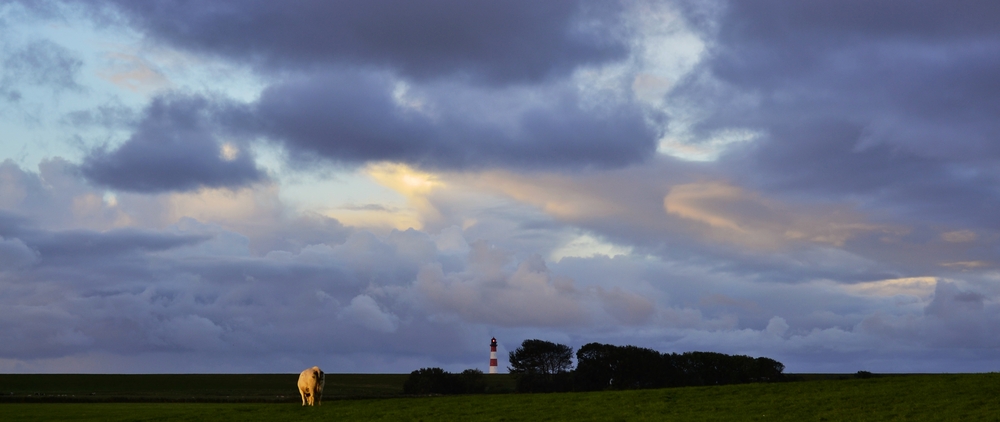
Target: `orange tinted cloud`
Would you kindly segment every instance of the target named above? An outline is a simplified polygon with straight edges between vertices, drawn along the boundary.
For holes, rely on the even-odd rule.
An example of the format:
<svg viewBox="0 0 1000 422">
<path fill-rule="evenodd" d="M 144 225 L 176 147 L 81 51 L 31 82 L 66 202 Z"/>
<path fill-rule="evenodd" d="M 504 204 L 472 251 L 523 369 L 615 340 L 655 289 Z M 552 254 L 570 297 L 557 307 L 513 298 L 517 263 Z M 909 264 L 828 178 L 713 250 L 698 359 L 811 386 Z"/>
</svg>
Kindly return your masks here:
<svg viewBox="0 0 1000 422">
<path fill-rule="evenodd" d="M 710 238 L 754 247 L 779 248 L 792 241 L 804 241 L 841 247 L 849 239 L 862 233 L 874 231 L 893 231 L 893 229 L 866 222 L 863 216 L 842 205 L 830 205 L 824 206 L 783 203 L 723 182 L 700 182 L 674 186 L 664 199 L 663 206 L 667 213 L 696 223 L 695 228 L 700 230 Z"/>
</svg>

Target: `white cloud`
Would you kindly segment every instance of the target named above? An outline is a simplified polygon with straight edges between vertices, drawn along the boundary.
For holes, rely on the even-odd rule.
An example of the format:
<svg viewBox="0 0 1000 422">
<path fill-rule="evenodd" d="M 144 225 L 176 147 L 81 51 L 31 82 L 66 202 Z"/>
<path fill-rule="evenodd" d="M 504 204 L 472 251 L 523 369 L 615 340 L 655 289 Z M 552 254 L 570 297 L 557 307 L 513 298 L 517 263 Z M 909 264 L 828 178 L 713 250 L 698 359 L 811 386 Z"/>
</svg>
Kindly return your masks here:
<svg viewBox="0 0 1000 422">
<path fill-rule="evenodd" d="M 437 250 L 445 254 L 464 255 L 470 251 L 470 246 L 465 239 L 461 229 L 456 226 L 451 226 L 441 231 L 434 239 Z"/>
<path fill-rule="evenodd" d="M 197 315 L 179 315 L 158 323 L 148 332 L 149 341 L 153 345 L 169 349 L 178 348 L 182 350 L 216 351 L 227 349 L 222 337 L 223 329 L 207 318 Z"/>
<path fill-rule="evenodd" d="M 602 303 L 604 309 L 616 319 L 622 323 L 627 324 L 638 325 L 646 322 L 653 316 L 655 309 L 655 305 L 652 301 L 637 294 L 624 291 L 617 286 L 608 291 L 598 286 L 597 289 L 597 294 Z"/>
<path fill-rule="evenodd" d="M 622 255 L 629 255 L 632 251 L 632 247 L 626 247 L 604 242 L 589 235 L 585 234 L 573 239 L 552 252 L 549 256 L 550 261 L 558 261 L 567 257 L 577 257 L 588 258 L 597 255 L 603 255 L 611 257 Z"/>
<path fill-rule="evenodd" d="M 8 271 L 21 269 L 40 261 L 40 254 L 36 251 L 30 248 L 21 240 L 16 238 L 6 239 L 0 236 L 0 271 Z"/>
<path fill-rule="evenodd" d="M 399 318 L 392 314 L 383 311 L 375 301 L 374 299 L 367 295 L 358 295 L 352 299 L 349 305 L 340 312 L 339 317 L 346 320 L 360 325 L 370 330 L 390 333 L 396 331 L 399 325 Z"/>
<path fill-rule="evenodd" d="M 468 270 L 457 272 L 446 272 L 441 265 L 431 265 L 423 267 L 417 277 L 415 288 L 426 301 L 431 313 L 453 313 L 468 322 L 501 326 L 576 326 L 586 324 L 589 319 L 581 302 L 581 294 L 576 288 L 572 280 L 552 274 L 539 256 L 533 256 L 519 263 L 513 272 L 505 268 L 510 256 L 493 249 L 483 242 L 473 243 Z"/>
<path fill-rule="evenodd" d="M 771 318 L 765 330 L 766 334 L 780 337 L 784 335 L 788 330 L 789 326 L 785 320 L 780 317 L 776 316 Z"/>
</svg>

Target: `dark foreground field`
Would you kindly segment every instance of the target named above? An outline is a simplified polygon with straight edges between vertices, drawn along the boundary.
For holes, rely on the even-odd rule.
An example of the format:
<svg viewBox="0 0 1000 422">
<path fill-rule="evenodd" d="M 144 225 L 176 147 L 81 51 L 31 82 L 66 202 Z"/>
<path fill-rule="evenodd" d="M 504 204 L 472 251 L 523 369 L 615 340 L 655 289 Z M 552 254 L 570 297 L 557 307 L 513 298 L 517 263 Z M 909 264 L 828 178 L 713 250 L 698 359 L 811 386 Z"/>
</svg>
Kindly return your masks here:
<svg viewBox="0 0 1000 422">
<path fill-rule="evenodd" d="M 129 375 L 93 374 L 46 374 L 38 375 L 16 374 L 0 374 L 0 403 L 23 402 L 89 402 L 207 402 L 302 403 L 296 387 L 298 374 L 153 374 Z M 400 396 L 408 374 L 327 374 L 324 398 L 333 399 L 376 398 Z"/>
<path fill-rule="evenodd" d="M 884 376 L 865 379 L 813 379 L 786 383 L 677 388 L 653 390 L 541 394 L 493 394 L 469 396 L 348 399 L 351 394 L 335 395 L 318 408 L 303 408 L 294 402 L 248 403 L 235 402 L 225 403 L 57 403 L 45 402 L 0 404 L 0 421 L 62 420 L 73 421 L 127 421 L 204 420 L 227 421 L 340 420 L 429 421 L 451 420 L 474 421 L 562 420 L 629 421 L 637 420 L 718 421 L 775 420 L 800 421 L 882 420 L 931 421 L 951 420 L 972 421 L 1000 421 L 1000 374 L 937 374 Z M 401 385 L 406 375 L 346 375 L 336 392 L 364 391 L 390 393 L 391 385 Z M 249 385 L 271 385 L 277 390 L 279 378 L 264 382 L 270 375 L 242 375 Z M 234 377 L 238 376 L 197 375 L 205 379 L 191 391 L 213 391 L 208 386 L 214 377 Z M 12 389 L 11 375 L 0 375 L 0 391 Z M 183 383 L 175 383 L 168 389 L 174 397 L 184 396 Z M 167 376 L 136 375 L 135 377 L 173 377 Z M 285 385 L 290 376 L 282 375 Z M 226 382 L 215 381 L 217 387 Z"/>
</svg>

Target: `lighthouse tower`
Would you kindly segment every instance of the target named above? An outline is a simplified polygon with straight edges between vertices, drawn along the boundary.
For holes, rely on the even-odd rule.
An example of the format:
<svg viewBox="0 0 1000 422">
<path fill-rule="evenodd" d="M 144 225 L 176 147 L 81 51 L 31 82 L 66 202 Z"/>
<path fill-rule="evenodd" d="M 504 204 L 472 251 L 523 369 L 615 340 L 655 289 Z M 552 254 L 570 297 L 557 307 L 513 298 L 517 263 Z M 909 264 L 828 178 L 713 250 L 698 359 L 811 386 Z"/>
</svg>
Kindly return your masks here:
<svg viewBox="0 0 1000 422">
<path fill-rule="evenodd" d="M 489 374 L 497 374 L 497 365 L 498 361 L 497 358 L 497 341 L 494 336 L 491 340 L 490 349 L 491 347 L 490 359 Z"/>
</svg>

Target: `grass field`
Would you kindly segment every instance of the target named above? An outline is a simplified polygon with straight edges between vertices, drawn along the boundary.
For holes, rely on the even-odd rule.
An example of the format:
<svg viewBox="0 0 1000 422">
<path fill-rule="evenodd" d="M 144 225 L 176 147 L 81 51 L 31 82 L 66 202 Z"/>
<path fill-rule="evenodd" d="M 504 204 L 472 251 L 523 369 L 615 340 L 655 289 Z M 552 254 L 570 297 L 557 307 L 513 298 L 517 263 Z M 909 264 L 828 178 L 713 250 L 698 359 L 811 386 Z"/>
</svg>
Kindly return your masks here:
<svg viewBox="0 0 1000 422">
<path fill-rule="evenodd" d="M 786 383 L 677 388 L 653 390 L 541 394 L 506 394 L 436 397 L 398 397 L 375 399 L 328 398 L 321 407 L 303 408 L 292 402 L 268 403 L 0 403 L 0 421 L 62 420 L 69 421 L 141 421 L 194 420 L 234 421 L 333 420 L 418 421 L 458 420 L 467 421 L 575 420 L 581 421 L 709 421 L 777 420 L 782 421 L 933 421 L 950 420 L 973 421 L 1000 421 L 1000 374 L 919 375 L 880 376 L 868 379 L 816 379 Z M 393 376 L 385 376 L 381 384 L 365 380 L 379 375 L 358 375 L 353 381 L 364 385 L 388 387 Z M 7 386 L 7 375 L 0 375 L 0 391 Z M 361 391 L 351 387 L 342 387 L 342 391 Z"/>
<path fill-rule="evenodd" d="M 158 375 L 62 374 L 28 375 L 23 374 L 0 374 L 0 403 L 9 402 L 286 402 L 301 402 L 296 387 L 298 374 L 180 374 Z M 327 374 L 324 397 L 332 399 L 345 398 L 373 398 L 399 396 L 408 374 Z"/>
</svg>

